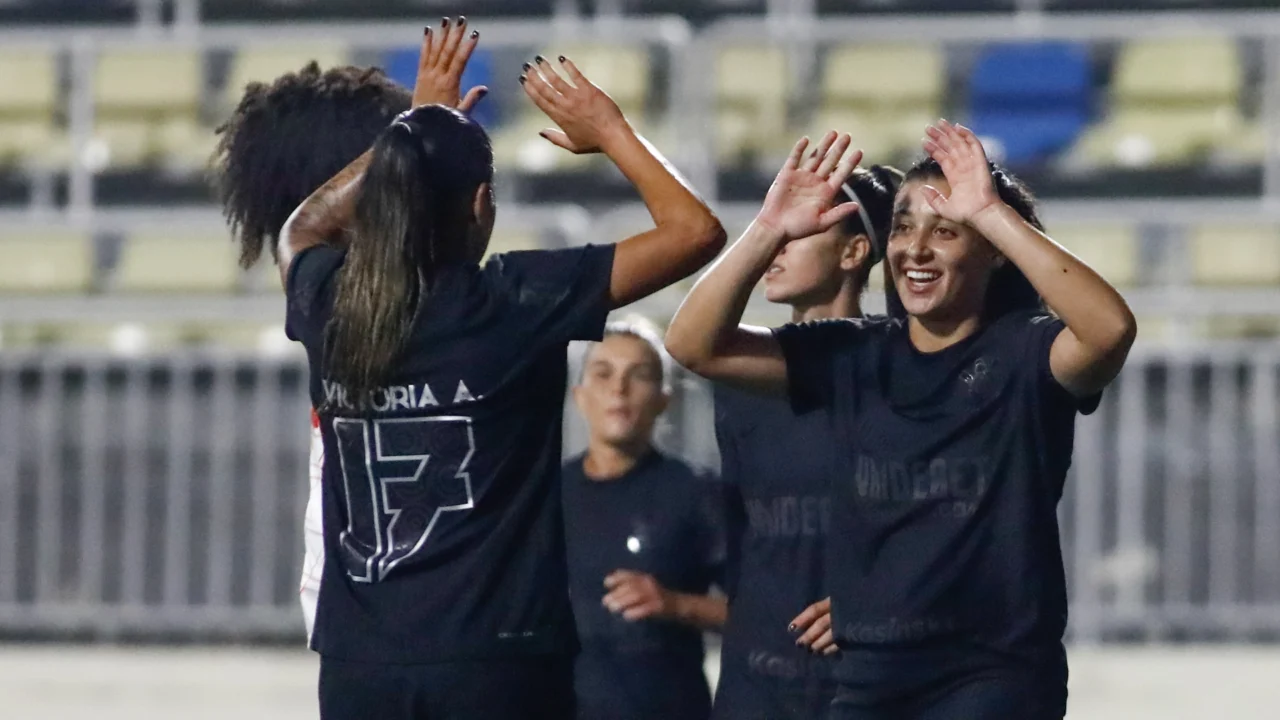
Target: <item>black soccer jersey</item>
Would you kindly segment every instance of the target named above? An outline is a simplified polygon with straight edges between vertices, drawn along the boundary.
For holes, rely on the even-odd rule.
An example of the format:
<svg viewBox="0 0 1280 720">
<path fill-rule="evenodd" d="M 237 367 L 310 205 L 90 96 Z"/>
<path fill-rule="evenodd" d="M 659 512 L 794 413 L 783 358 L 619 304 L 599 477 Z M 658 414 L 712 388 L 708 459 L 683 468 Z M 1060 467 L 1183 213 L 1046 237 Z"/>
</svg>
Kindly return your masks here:
<svg viewBox="0 0 1280 720">
<path fill-rule="evenodd" d="M 692 595 L 706 594 L 721 571 L 724 559 L 723 513 L 718 482 L 697 476 L 686 464 L 653 451 L 622 477 L 599 482 L 586 477 L 581 456 L 564 465 L 563 496 L 572 602 L 583 651 L 576 664 L 575 683 L 584 717 L 633 718 L 705 718 L 711 701 L 703 670 L 702 632 L 697 629 L 656 618 L 631 622 L 603 607 L 605 577 L 619 569 L 649 574 L 666 589 Z"/>
<path fill-rule="evenodd" d="M 809 605 L 828 596 L 825 579 L 825 544 L 831 521 L 830 480 L 835 467 L 835 438 L 826 419 L 817 413 L 796 415 L 785 401 L 752 395 L 722 386 L 715 387 L 716 432 L 727 496 L 730 614 L 723 642 L 721 679 L 716 698 L 716 717 L 733 718 L 781 717 L 816 717 L 834 698 L 833 660 L 795 645 L 796 635 L 787 632 L 789 622 Z"/>
<path fill-rule="evenodd" d="M 776 332 L 787 361 L 791 399 L 798 412 L 825 407 L 841 440 L 840 468 L 835 478 L 828 580 L 833 597 L 835 634 L 842 649 L 836 675 L 843 685 L 880 689 L 902 683 L 935 682 L 940 676 L 968 669 L 1011 664 L 1039 668 L 1048 688 L 1065 702 L 1066 659 L 1061 641 L 1068 614 L 1056 512 L 1071 459 L 1075 414 L 1096 409 L 1097 398 L 1079 401 L 1057 383 L 1049 368 L 1050 347 L 1064 326 L 1061 321 L 1037 311 L 1006 314 L 967 339 L 936 353 L 916 351 L 901 320 L 827 321 L 787 326 Z"/>
<path fill-rule="evenodd" d="M 289 336 L 305 345 L 311 365 L 310 391 L 315 407 L 337 406 L 320 414 L 325 456 L 322 479 L 326 555 L 312 647 L 325 656 L 357 661 L 411 663 L 569 652 L 575 648 L 565 563 L 559 487 L 562 409 L 566 377 L 566 344 L 573 339 L 600 339 L 607 313 L 613 246 L 500 254 L 483 266 L 442 267 L 424 300 L 407 346 L 385 386 L 371 393 L 369 413 L 357 413 L 344 388 L 327 376 L 324 358 L 325 328 L 332 316 L 336 281 L 346 253 L 326 245 L 299 253 L 291 265 L 287 284 Z"/>
</svg>

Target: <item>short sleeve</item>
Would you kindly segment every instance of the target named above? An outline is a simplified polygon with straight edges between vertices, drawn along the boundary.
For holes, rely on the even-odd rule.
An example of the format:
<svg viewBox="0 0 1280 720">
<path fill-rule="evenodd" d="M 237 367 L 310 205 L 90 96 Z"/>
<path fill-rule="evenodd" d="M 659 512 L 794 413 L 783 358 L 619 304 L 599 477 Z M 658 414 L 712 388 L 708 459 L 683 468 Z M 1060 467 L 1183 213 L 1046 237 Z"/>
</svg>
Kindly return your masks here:
<svg viewBox="0 0 1280 720">
<path fill-rule="evenodd" d="M 824 320 L 812 322 L 788 324 L 774 330 L 774 335 L 780 345 L 787 367 L 788 393 L 793 410 L 798 414 L 832 406 L 834 396 L 836 377 L 841 358 L 847 355 L 851 345 L 855 340 L 858 326 L 850 320 Z"/>
<path fill-rule="evenodd" d="M 286 334 L 292 340 L 306 344 L 314 338 L 322 336 L 327 307 L 332 304 L 334 281 L 337 271 L 344 262 L 345 252 L 330 245 L 318 244 L 302 251 L 291 261 L 286 280 Z"/>
<path fill-rule="evenodd" d="M 1030 366 L 1035 368 L 1037 382 L 1045 391 L 1050 399 L 1060 402 L 1083 415 L 1089 415 L 1097 409 L 1101 400 L 1102 392 L 1086 397 L 1077 397 L 1064 388 L 1052 374 L 1050 358 L 1053 345 L 1059 335 L 1066 327 L 1064 321 L 1049 314 L 1038 314 L 1027 319 L 1031 340 L 1029 344 Z"/>
<path fill-rule="evenodd" d="M 558 342 L 601 339 L 607 317 L 611 309 L 609 292 L 614 255 L 614 245 L 586 245 L 566 249 L 511 252 L 495 256 L 486 266 L 485 272 L 495 278 L 514 303 L 527 329 L 533 331 L 539 340 Z"/>
</svg>

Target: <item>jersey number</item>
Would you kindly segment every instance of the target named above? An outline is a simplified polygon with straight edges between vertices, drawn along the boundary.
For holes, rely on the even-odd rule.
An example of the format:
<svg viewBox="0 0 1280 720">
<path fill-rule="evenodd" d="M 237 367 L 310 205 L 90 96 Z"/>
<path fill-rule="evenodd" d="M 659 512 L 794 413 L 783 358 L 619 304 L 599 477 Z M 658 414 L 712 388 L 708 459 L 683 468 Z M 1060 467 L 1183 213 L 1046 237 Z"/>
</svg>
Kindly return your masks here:
<svg viewBox="0 0 1280 720">
<path fill-rule="evenodd" d="M 373 420 L 336 418 L 333 422 L 343 475 L 348 526 L 339 535 L 340 561 L 351 579 L 360 582 L 379 582 L 400 564 L 422 551 L 442 513 L 471 509 L 475 505 L 467 466 L 474 452 L 474 437 L 470 417 L 441 417 Z"/>
</svg>

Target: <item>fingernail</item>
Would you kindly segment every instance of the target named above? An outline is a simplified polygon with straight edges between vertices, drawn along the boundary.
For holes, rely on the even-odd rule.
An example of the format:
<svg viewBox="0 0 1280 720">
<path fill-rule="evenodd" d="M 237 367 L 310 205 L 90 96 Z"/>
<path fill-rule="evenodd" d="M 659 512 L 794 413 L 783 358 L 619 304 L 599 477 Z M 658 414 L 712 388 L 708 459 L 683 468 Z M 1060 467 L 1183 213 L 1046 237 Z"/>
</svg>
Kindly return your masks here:
<svg viewBox="0 0 1280 720">
<path fill-rule="evenodd" d="M 797 628 L 795 624 L 793 623 L 788 625 L 788 631 L 791 632 L 795 632 Z"/>
<path fill-rule="evenodd" d="M 448 17 L 444 17 L 442 21 L 442 27 L 447 28 L 448 28 L 449 24 L 449 19 Z"/>
<path fill-rule="evenodd" d="M 545 58 L 541 55 L 537 55 L 536 57 L 535 55 L 535 62 L 538 64 L 542 64 L 545 62 Z"/>
<path fill-rule="evenodd" d="M 559 62 L 563 63 L 566 62 L 567 58 L 565 56 L 561 55 L 558 58 Z"/>
<path fill-rule="evenodd" d="M 461 26 L 465 26 L 467 22 L 467 18 L 464 16 L 460 16 L 458 19 L 458 25 Z"/>
<path fill-rule="evenodd" d="M 431 29 L 429 26 L 424 28 L 424 36 L 429 36 L 431 31 Z"/>
<path fill-rule="evenodd" d="M 522 64 L 522 69 L 526 72 L 530 70 L 532 66 L 527 62 L 526 62 Z"/>
<path fill-rule="evenodd" d="M 479 36 L 479 34 L 478 30 L 473 30 L 471 34 L 471 38 L 476 40 Z"/>
<path fill-rule="evenodd" d="M 527 80 L 526 76 L 522 75 L 518 78 L 521 85 L 525 84 Z"/>
</svg>

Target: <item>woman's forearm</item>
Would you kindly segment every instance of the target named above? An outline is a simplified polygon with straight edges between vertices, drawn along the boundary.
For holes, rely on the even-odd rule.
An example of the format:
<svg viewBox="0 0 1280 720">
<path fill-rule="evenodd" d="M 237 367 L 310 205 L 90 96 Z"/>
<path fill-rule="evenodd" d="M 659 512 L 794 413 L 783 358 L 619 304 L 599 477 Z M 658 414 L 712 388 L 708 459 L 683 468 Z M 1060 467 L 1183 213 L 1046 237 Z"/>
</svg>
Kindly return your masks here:
<svg viewBox="0 0 1280 720">
<path fill-rule="evenodd" d="M 287 277 L 288 268 L 293 258 L 304 250 L 336 236 L 338 231 L 348 226 L 354 214 L 355 200 L 358 194 L 361 181 L 372 156 L 371 150 L 364 153 L 306 198 L 291 215 L 282 228 L 278 239 L 279 265 L 283 278 Z"/>
<path fill-rule="evenodd" d="M 666 346 L 673 358 L 692 371 L 705 377 L 750 385 L 785 385 L 785 368 L 780 349 L 771 334 L 740 326 L 741 319 L 753 290 L 775 257 L 782 242 L 782 233 L 757 220 L 696 283 L 670 323 L 666 337 Z"/>
<path fill-rule="evenodd" d="M 676 622 L 702 630 L 721 630 L 727 621 L 728 613 L 727 599 L 719 596 L 674 593 L 674 618 Z"/>
<path fill-rule="evenodd" d="M 1107 355 L 1131 343 L 1136 327 L 1134 317 L 1123 297 L 1097 273 L 1024 220 L 1008 205 L 999 203 L 973 217 L 972 225 L 1022 271 L 1046 303 L 1063 321 L 1079 341 L 1101 355 Z"/>
</svg>

